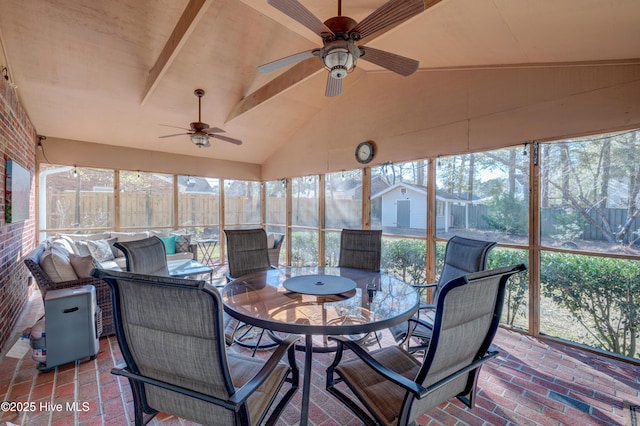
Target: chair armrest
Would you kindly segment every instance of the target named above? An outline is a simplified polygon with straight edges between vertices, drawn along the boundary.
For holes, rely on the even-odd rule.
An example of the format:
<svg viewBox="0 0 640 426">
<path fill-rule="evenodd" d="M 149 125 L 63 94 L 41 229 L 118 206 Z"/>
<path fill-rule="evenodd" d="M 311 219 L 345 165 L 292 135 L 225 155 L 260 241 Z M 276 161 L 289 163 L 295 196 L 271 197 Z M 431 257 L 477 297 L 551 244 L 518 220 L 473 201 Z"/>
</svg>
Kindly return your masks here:
<svg viewBox="0 0 640 426">
<path fill-rule="evenodd" d="M 190 243 L 187 250 L 193 254 L 193 260 L 196 260 L 197 262 L 198 256 L 198 247 L 197 243 Z"/>
<path fill-rule="evenodd" d="M 422 388 L 425 390 L 416 398 L 421 399 L 427 396 L 437 390 L 441 387 L 447 384 L 461 376 L 481 367 L 484 363 L 497 356 L 500 353 L 497 351 L 491 351 L 486 353 L 486 355 L 474 361 L 470 364 L 455 372 L 445 377 L 437 382 L 432 384 L 426 388 Z"/>
<path fill-rule="evenodd" d="M 398 385 L 417 396 L 425 392 L 425 388 L 390 369 L 380 363 L 358 344 L 345 336 L 328 336 L 329 339 L 337 341 L 338 346 L 335 360 L 329 368 L 331 369 L 337 366 L 342 355 L 343 345 L 347 347 L 366 364 L 376 372 L 384 377 L 388 380 Z"/>
<path fill-rule="evenodd" d="M 287 351 L 291 352 L 290 353 L 289 361 L 293 360 L 294 364 L 291 368 L 295 371 L 295 376 L 296 380 L 298 376 L 298 370 L 295 364 L 294 344 L 299 337 L 295 336 L 289 336 L 276 350 L 253 378 L 251 379 L 227 400 L 221 399 L 186 388 L 135 373 L 131 371 L 125 366 L 120 366 L 112 369 L 111 373 L 115 375 L 126 377 L 134 381 L 146 383 L 160 387 L 181 394 L 185 395 L 232 410 L 236 410 L 239 405 L 243 404 L 260 385 L 265 381 Z"/>
<path fill-rule="evenodd" d="M 256 375 L 235 392 L 228 400 L 238 405 L 244 403 L 254 392 L 269 376 L 288 350 L 290 353 L 289 359 L 291 368 L 294 372 L 295 381 L 298 376 L 298 369 L 295 362 L 294 345 L 300 336 L 290 335 L 279 345 Z"/>
<path fill-rule="evenodd" d="M 419 326 L 421 326 L 431 330 L 433 329 L 433 324 L 427 322 L 418 318 L 414 317 L 413 317 L 408 320 L 409 324 L 407 338 L 406 336 L 407 341 L 411 338 L 415 329 Z M 413 326 L 412 323 L 416 323 Z"/>
<path fill-rule="evenodd" d="M 424 284 L 409 284 L 421 294 L 427 289 L 430 288 L 436 288 L 438 283 L 426 283 Z"/>
<path fill-rule="evenodd" d="M 52 290 L 56 290 L 77 287 L 87 285 L 93 285 L 96 287 L 96 291 L 98 291 L 98 286 L 103 285 L 109 290 L 108 284 L 102 280 L 92 277 L 87 277 L 85 278 L 80 278 L 73 280 L 66 281 L 54 283 L 46 289 L 47 292 Z"/>
<path fill-rule="evenodd" d="M 181 394 L 223 407 L 230 410 L 235 410 L 236 406 L 234 403 L 205 394 L 196 391 L 159 380 L 148 377 L 132 372 L 125 366 L 113 368 L 111 371 L 112 374 L 125 377 L 135 382 L 141 382 L 157 386 Z"/>
</svg>

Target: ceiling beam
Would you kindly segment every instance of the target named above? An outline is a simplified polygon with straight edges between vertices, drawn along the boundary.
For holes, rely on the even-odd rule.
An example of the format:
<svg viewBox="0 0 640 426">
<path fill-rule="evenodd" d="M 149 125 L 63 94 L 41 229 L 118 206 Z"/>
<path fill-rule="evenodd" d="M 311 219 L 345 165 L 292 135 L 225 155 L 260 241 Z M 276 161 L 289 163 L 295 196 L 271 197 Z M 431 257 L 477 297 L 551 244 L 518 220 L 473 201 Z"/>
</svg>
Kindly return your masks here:
<svg viewBox="0 0 640 426">
<path fill-rule="evenodd" d="M 168 69 L 184 44 L 200 20 L 214 0 L 190 0 L 157 59 L 154 65 L 149 72 L 140 105 L 144 105 L 159 83 L 161 79 Z"/>
<path fill-rule="evenodd" d="M 241 99 L 228 117 L 227 122 L 258 106 L 292 87 L 309 78 L 318 72 L 323 68 L 318 58 L 314 57 L 306 60 L 292 67 L 271 81 L 250 94 Z M 381 36 L 396 27 L 407 22 L 407 20 L 385 28 L 366 38 L 366 44 Z M 424 0 L 425 7 L 425 11 L 441 2 L 443 0 Z"/>
<path fill-rule="evenodd" d="M 294 65 L 288 70 L 271 81 L 245 97 L 238 103 L 227 118 L 227 122 L 235 118 L 256 107 L 279 94 L 291 88 L 314 75 L 314 74 L 323 69 L 321 62 L 317 57 L 312 57 Z"/>
</svg>

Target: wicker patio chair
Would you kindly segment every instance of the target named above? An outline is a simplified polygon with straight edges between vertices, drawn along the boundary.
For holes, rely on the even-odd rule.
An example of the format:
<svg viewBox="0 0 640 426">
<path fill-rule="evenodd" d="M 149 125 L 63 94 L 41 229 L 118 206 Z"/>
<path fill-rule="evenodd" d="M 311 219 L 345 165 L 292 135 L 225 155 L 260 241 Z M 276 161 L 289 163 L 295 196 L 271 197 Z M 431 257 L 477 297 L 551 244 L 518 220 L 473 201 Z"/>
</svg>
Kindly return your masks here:
<svg viewBox="0 0 640 426">
<path fill-rule="evenodd" d="M 24 262 L 38 285 L 43 301 L 48 291 L 88 285 L 93 285 L 96 290 L 96 301 L 101 312 L 98 329 L 101 330 L 100 337 L 111 335 L 115 333 L 111 295 L 111 291 L 107 283 L 100 279 L 92 277 L 83 278 L 55 283 L 40 266 L 40 260 L 45 250 L 45 244 L 40 244 L 24 258 Z"/>
<path fill-rule="evenodd" d="M 343 229 L 341 233 L 341 240 L 339 260 L 338 266 L 342 267 L 366 270 L 376 272 L 380 271 L 381 251 L 381 240 L 382 230 L 377 230 Z"/>
<path fill-rule="evenodd" d="M 477 380 L 480 368 L 487 361 L 496 356 L 498 351 L 488 351 L 500 321 L 507 279 L 514 274 L 526 270 L 523 264 L 470 274 L 452 280 L 441 286 L 436 305 L 436 311 L 431 342 L 421 363 L 399 345 L 368 352 L 345 337 L 330 337 L 338 342 L 337 352 L 334 360 L 327 370 L 326 388 L 360 418 L 366 425 L 406 425 L 416 421 L 418 417 L 451 398 L 458 397 L 469 409 L 474 407 Z M 346 386 L 365 408 L 364 409 L 342 390 Z M 345 347 L 357 356 L 342 360 Z M 411 322 L 418 323 L 422 320 L 411 318 Z"/>
<path fill-rule="evenodd" d="M 204 281 L 95 269 L 92 275 L 105 281 L 112 287 L 117 340 L 126 365 L 112 370 L 112 374 L 127 377 L 133 393 L 136 425 L 143 425 L 160 412 L 203 424 L 260 425 L 269 412 L 266 425 L 274 424 L 298 387 L 299 376 L 294 350 L 295 338 L 289 339 L 277 348 L 266 362 L 243 356 L 227 353 L 224 342 L 222 318 L 223 306 L 219 292 Z M 275 407 L 271 410 L 285 381 L 290 384 Z M 288 363 L 280 362 L 288 354 Z"/>
</svg>

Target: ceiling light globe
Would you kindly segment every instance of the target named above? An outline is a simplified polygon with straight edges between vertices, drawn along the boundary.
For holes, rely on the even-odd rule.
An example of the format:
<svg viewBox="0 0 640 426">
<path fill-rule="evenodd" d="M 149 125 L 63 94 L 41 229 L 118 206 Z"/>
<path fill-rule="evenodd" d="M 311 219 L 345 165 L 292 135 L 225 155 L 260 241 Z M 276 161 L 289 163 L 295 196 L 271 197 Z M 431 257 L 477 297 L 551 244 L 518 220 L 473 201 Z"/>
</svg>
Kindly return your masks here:
<svg viewBox="0 0 640 426">
<path fill-rule="evenodd" d="M 324 60 L 325 67 L 329 70 L 332 77 L 338 79 L 344 78 L 354 67 L 354 58 L 347 48 L 337 48 L 330 51 L 325 55 Z"/>
<path fill-rule="evenodd" d="M 196 146 L 201 147 L 199 148 L 206 147 L 208 144 L 208 139 L 207 135 L 195 133 L 190 135 L 191 140 Z"/>
</svg>

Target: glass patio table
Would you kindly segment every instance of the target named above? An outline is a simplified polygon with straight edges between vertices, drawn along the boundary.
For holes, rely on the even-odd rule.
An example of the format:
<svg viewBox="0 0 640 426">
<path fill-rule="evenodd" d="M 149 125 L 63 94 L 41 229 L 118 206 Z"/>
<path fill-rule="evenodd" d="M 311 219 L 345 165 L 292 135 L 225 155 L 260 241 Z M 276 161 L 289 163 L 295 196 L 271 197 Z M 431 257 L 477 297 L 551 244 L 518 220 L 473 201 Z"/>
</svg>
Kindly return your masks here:
<svg viewBox="0 0 640 426">
<path fill-rule="evenodd" d="M 275 332 L 305 335 L 305 356 L 301 414 L 300 425 L 306 425 L 308 420 L 309 399 L 312 357 L 314 350 L 330 350 L 326 338 L 319 343 L 313 336 L 341 335 L 360 336 L 402 323 L 414 315 L 419 305 L 419 296 L 413 287 L 394 277 L 380 273 L 346 268 L 305 267 L 274 269 L 243 276 L 228 283 L 221 291 L 225 311 L 242 322 Z"/>
</svg>

